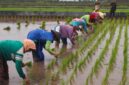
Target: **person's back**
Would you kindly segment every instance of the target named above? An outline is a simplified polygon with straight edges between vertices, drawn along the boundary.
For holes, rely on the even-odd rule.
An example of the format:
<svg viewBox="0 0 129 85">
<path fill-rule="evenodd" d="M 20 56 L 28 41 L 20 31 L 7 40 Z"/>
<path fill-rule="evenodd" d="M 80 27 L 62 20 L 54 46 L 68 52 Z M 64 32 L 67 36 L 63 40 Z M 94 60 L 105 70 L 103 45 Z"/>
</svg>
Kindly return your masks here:
<svg viewBox="0 0 129 85">
<path fill-rule="evenodd" d="M 40 40 L 38 41 L 43 40 L 48 40 L 53 41 L 53 36 L 51 32 L 46 32 L 48 31 L 40 29 L 37 29 L 30 31 L 28 34 L 27 38 L 32 40 L 35 41 Z"/>
<path fill-rule="evenodd" d="M 81 19 L 85 19 L 86 23 L 89 24 L 90 22 L 89 23 L 90 17 L 90 15 L 85 15 L 81 17 Z"/>
<path fill-rule="evenodd" d="M 22 42 L 18 41 L 10 40 L 3 40 L 5 41 L 0 41 L 0 52 L 3 56 L 5 60 L 12 60 L 12 56 L 11 55 L 16 53 L 23 45 Z"/>
</svg>

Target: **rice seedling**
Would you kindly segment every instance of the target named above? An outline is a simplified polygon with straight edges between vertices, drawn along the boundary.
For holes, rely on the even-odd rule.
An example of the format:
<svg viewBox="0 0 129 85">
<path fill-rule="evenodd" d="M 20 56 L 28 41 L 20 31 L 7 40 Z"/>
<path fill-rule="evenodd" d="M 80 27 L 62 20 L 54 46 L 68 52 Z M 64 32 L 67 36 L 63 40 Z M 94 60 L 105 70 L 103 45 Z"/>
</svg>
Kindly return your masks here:
<svg viewBox="0 0 129 85">
<path fill-rule="evenodd" d="M 32 16 L 32 24 L 35 24 L 35 18 L 36 17 Z"/>
<path fill-rule="evenodd" d="M 3 30 L 10 31 L 11 29 L 12 28 L 8 26 L 8 27 L 3 28 Z"/>
<path fill-rule="evenodd" d="M 124 45 L 124 50 L 123 51 L 124 57 L 123 70 L 122 81 L 121 79 L 120 85 L 126 85 L 127 79 L 127 74 L 128 60 L 128 50 L 127 52 L 128 48 L 128 23 L 126 19 L 126 24 L 125 33 L 124 38 L 125 36 Z"/>
<path fill-rule="evenodd" d="M 17 24 L 17 29 L 20 29 L 21 25 L 20 21 L 18 21 Z"/>
<path fill-rule="evenodd" d="M 32 67 L 32 62 L 28 62 L 24 64 L 30 68 Z"/>
<path fill-rule="evenodd" d="M 122 32 L 123 23 L 120 27 L 119 34 L 116 41 L 115 46 L 112 51 L 112 53 L 111 58 L 110 58 L 108 67 L 106 71 L 106 74 L 102 82 L 102 85 L 108 85 L 108 79 L 110 75 L 111 72 L 113 71 L 116 60 L 118 49 L 119 44 L 121 36 L 121 30 Z"/>
<path fill-rule="evenodd" d="M 88 53 L 83 59 L 79 61 L 80 62 L 76 64 L 75 67 L 72 72 L 70 76 L 70 77 L 67 82 L 69 82 L 73 80 L 74 80 L 75 75 L 76 75 L 78 70 L 81 71 L 83 71 L 84 67 L 87 67 L 85 66 L 86 64 L 86 59 L 88 61 L 91 57 L 94 52 L 95 52 L 103 38 L 105 37 L 108 31 L 108 27 L 106 27 L 106 31 L 105 29 L 103 33 L 102 32 L 102 37 L 100 37 L 94 45 L 88 52 Z"/>
<path fill-rule="evenodd" d="M 71 23 L 69 22 L 72 21 L 72 17 L 67 17 L 69 18 L 66 18 L 65 22 L 66 20 L 66 24 L 67 24 Z"/>
<path fill-rule="evenodd" d="M 100 54 L 98 59 L 96 61 L 93 67 L 92 68 L 92 69 L 89 75 L 86 80 L 86 85 L 88 85 L 89 80 L 92 81 L 93 74 L 96 74 L 97 75 L 101 66 L 102 66 L 103 61 L 106 53 L 107 53 L 109 45 L 111 42 L 112 40 L 116 29 L 116 27 L 114 31 L 109 31 L 113 33 L 110 34 L 114 34 L 109 36 L 111 37 L 110 38 L 106 40 L 106 43 L 103 49 Z"/>
<path fill-rule="evenodd" d="M 56 60 L 53 60 L 48 64 L 47 69 L 52 69 L 56 63 Z"/>
<path fill-rule="evenodd" d="M 58 26 L 60 23 L 59 18 L 57 21 Z"/>
<path fill-rule="evenodd" d="M 43 21 L 42 20 L 40 28 L 43 29 L 45 29 L 46 23 L 47 22 Z"/>
<path fill-rule="evenodd" d="M 25 23 L 26 23 L 25 27 L 28 27 L 30 23 L 29 20 L 26 20 Z"/>
<path fill-rule="evenodd" d="M 69 63 L 66 63 L 66 62 L 72 61 L 72 59 L 75 59 L 78 58 L 78 56 L 82 54 L 82 50 L 78 49 L 78 51 L 75 52 L 76 53 L 75 55 L 74 54 L 72 54 L 62 61 L 62 63 L 64 62 L 64 63 L 69 64 Z M 87 43 L 87 45 L 85 45 L 85 49 L 88 46 L 88 44 L 91 44 L 91 42 L 93 42 L 93 40 L 95 40 L 95 39 L 98 35 L 100 29 L 97 29 L 97 31 L 96 32 L 95 35 L 93 35 L 93 37 L 92 37 L 93 39 L 92 39 L 91 38 L 87 40 L 86 44 Z M 63 67 L 64 66 L 64 64 L 61 64 L 61 66 L 62 68 L 65 68 Z M 65 65 L 67 67 L 67 65 Z M 71 59 L 69 60 L 69 59 Z M 104 29 L 103 29 L 104 30 Z M 71 58 L 70 58 L 71 57 Z"/>
</svg>

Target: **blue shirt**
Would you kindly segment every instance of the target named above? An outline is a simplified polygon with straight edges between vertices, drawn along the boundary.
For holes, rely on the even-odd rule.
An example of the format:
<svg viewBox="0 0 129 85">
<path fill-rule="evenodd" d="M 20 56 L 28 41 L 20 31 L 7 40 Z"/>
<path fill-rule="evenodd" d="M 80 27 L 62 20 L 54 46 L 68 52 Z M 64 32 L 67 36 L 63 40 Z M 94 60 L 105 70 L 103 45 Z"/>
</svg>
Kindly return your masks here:
<svg viewBox="0 0 129 85">
<path fill-rule="evenodd" d="M 79 27 L 80 25 L 83 26 L 85 32 L 86 30 L 87 32 L 87 26 L 85 20 L 77 18 L 73 19 L 70 23 L 72 26 L 76 26 Z"/>
<path fill-rule="evenodd" d="M 49 40 L 49 41 L 53 42 L 54 38 L 53 39 L 53 34 L 50 32 L 45 31 L 45 30 L 40 29 L 36 29 L 31 31 L 28 33 L 28 34 L 27 38 L 32 40 L 35 41 L 45 41 Z"/>
</svg>

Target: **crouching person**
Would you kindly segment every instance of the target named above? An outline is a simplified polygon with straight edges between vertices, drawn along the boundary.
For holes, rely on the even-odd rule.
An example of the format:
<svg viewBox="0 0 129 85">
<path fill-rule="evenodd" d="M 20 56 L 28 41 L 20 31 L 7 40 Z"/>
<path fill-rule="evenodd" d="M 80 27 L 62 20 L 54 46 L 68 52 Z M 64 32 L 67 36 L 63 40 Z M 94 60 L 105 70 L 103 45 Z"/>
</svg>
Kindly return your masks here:
<svg viewBox="0 0 129 85">
<path fill-rule="evenodd" d="M 30 40 L 26 39 L 23 43 L 20 41 L 10 40 L 6 40 L 0 41 L 0 85 L 6 85 L 9 80 L 9 75 L 7 61 L 14 61 L 15 65 L 16 65 L 16 69 L 20 77 L 23 78 L 24 82 L 25 80 L 26 85 L 30 85 L 29 79 L 24 73 L 22 69 L 22 67 L 26 66 L 25 65 L 22 61 L 23 57 L 23 53 L 37 49 L 36 48 L 34 42 Z"/>
</svg>

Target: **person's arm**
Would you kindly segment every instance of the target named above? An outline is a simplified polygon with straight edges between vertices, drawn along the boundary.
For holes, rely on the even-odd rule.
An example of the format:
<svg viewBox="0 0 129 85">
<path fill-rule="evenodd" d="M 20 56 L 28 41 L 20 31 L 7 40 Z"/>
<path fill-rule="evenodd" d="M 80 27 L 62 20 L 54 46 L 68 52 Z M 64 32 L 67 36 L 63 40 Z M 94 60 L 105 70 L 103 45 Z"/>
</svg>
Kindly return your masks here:
<svg viewBox="0 0 129 85">
<path fill-rule="evenodd" d="M 47 41 L 45 47 L 46 50 L 51 54 L 57 56 L 59 53 L 54 52 L 50 47 L 51 43 L 52 45 L 51 41 Z"/>
<path fill-rule="evenodd" d="M 17 71 L 20 77 L 24 79 L 25 79 L 25 75 L 22 69 L 22 61 L 18 60 L 15 61 Z"/>
<path fill-rule="evenodd" d="M 76 31 L 71 32 L 73 33 L 69 32 L 68 33 L 68 37 L 70 40 L 73 46 L 74 44 L 75 46 L 75 38 L 77 34 Z"/>
<path fill-rule="evenodd" d="M 83 27 L 85 32 L 87 33 L 87 26 L 85 22 L 83 22 Z"/>
<path fill-rule="evenodd" d="M 26 85 L 30 85 L 30 83 L 29 79 L 24 73 L 22 69 L 23 65 L 24 65 L 22 61 L 23 59 L 23 55 L 22 54 L 18 54 L 17 52 L 15 59 L 15 61 L 16 69 L 20 77 L 23 78 L 24 82 L 25 80 Z"/>
</svg>

